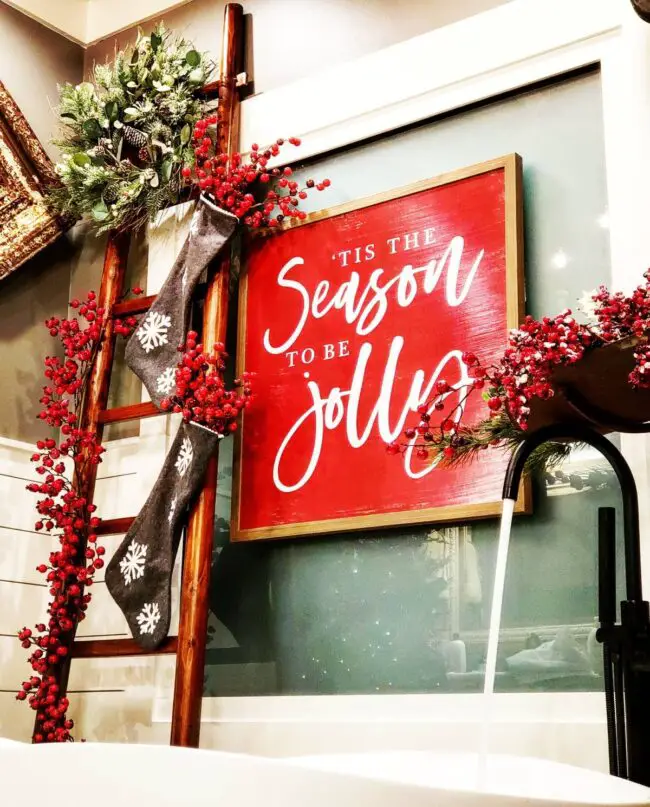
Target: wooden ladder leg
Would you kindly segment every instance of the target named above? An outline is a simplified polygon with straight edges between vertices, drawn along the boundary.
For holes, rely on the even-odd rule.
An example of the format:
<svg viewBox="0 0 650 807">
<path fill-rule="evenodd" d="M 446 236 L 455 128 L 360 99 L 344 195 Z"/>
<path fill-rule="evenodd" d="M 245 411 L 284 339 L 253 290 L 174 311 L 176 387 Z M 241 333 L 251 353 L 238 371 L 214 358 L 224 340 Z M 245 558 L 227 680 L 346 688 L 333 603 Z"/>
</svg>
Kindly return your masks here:
<svg viewBox="0 0 650 807">
<path fill-rule="evenodd" d="M 97 434 L 98 442 L 101 442 L 103 426 L 100 420 L 100 411 L 106 407 L 114 354 L 114 323 L 111 312 L 121 295 L 125 276 L 130 240 L 129 233 L 110 233 L 107 244 L 97 305 L 106 311 L 106 323 L 101 345 L 92 368 L 86 396 L 80 416 L 80 428 Z M 80 473 L 75 471 L 74 486 L 88 502 L 92 504 L 98 466 L 90 463 L 83 463 L 84 470 Z M 67 689 L 72 652 L 68 653 L 66 663 L 52 666 L 48 674 L 55 676 L 63 696 Z M 77 628 L 76 623 L 66 640 L 69 651 L 71 651 Z M 80 544 L 77 551 L 82 558 L 87 547 Z M 37 728 L 36 721 L 34 735 Z"/>
<path fill-rule="evenodd" d="M 214 455 L 209 464 L 202 490 L 191 511 L 185 541 L 174 694 L 171 730 L 171 744 L 176 746 L 199 747 L 199 740 L 208 616 L 208 593 L 214 529 L 218 456 Z M 225 10 L 220 67 L 220 82 L 219 123 L 217 133 L 220 153 L 230 153 L 238 147 L 239 95 L 236 85 L 236 77 L 243 69 L 244 41 L 243 7 L 239 4 L 228 3 Z M 207 351 L 217 343 L 226 341 L 230 268 L 230 259 L 226 258 L 220 261 L 219 270 L 209 283 L 205 301 L 202 339 Z"/>
</svg>

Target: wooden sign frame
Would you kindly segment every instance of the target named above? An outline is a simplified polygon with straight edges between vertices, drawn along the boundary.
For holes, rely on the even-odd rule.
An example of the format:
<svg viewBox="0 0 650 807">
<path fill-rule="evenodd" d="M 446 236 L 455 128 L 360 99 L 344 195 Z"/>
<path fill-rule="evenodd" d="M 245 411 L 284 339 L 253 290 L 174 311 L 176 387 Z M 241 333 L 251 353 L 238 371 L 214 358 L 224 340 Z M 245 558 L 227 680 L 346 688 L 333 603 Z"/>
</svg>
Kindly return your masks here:
<svg viewBox="0 0 650 807">
<path fill-rule="evenodd" d="M 282 231 L 304 226 L 330 218 L 497 170 L 504 171 L 504 186 L 506 297 L 506 324 L 508 330 L 519 326 L 524 314 L 522 163 L 518 154 L 512 154 L 487 161 L 311 214 L 303 221 L 282 226 Z M 308 521 L 244 529 L 240 527 L 242 468 L 242 447 L 244 422 L 235 435 L 231 527 L 231 541 L 275 539 L 426 523 L 460 522 L 496 516 L 501 512 L 501 501 L 460 504 L 422 509 L 337 517 L 323 521 Z M 268 233 L 257 233 L 245 237 L 242 244 L 237 345 L 237 374 L 246 370 L 246 341 L 248 277 L 246 263 L 247 249 L 254 239 L 267 237 Z M 530 486 L 527 482 L 522 489 L 514 512 L 529 513 L 531 506 Z"/>
</svg>

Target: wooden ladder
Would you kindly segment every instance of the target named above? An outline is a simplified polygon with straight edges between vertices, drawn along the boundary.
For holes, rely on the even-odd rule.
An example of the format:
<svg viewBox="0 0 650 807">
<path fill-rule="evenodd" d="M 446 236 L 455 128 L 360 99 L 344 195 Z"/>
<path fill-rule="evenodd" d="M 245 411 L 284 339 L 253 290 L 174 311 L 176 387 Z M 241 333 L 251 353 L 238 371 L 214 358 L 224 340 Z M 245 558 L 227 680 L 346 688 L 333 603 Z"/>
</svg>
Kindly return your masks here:
<svg viewBox="0 0 650 807">
<path fill-rule="evenodd" d="M 208 592 L 212 552 L 218 459 L 216 454 L 209 463 L 200 493 L 192 506 L 185 535 L 178 637 L 169 637 L 154 651 L 145 651 L 131 639 L 75 641 L 76 624 L 70 639 L 69 662 L 52 671 L 57 677 L 62 694 L 66 693 L 71 659 L 106 658 L 177 653 L 170 741 L 172 745 L 198 747 L 208 615 Z M 89 388 L 80 418 L 81 428 L 96 432 L 100 441 L 104 425 L 162 415 L 151 402 L 106 409 L 115 347 L 114 319 L 147 311 L 156 297 L 119 302 L 123 290 L 130 239 L 129 233 L 109 235 L 97 304 L 107 312 L 107 323 L 102 343 L 90 375 Z M 237 148 L 239 136 L 239 105 L 238 76 L 242 73 L 244 54 L 244 22 L 242 5 L 230 3 L 225 6 L 224 24 L 218 82 L 205 88 L 207 94 L 219 93 L 218 150 L 228 154 Z M 230 256 L 220 260 L 216 271 L 211 271 L 208 281 L 203 313 L 203 342 L 208 345 L 226 341 L 230 269 Z M 86 462 L 87 471 L 75 480 L 80 492 L 89 502 L 93 501 L 97 466 Z M 99 535 L 113 535 L 127 532 L 135 517 L 105 520 L 95 532 Z M 87 547 L 81 546 L 78 551 L 82 554 Z"/>
</svg>

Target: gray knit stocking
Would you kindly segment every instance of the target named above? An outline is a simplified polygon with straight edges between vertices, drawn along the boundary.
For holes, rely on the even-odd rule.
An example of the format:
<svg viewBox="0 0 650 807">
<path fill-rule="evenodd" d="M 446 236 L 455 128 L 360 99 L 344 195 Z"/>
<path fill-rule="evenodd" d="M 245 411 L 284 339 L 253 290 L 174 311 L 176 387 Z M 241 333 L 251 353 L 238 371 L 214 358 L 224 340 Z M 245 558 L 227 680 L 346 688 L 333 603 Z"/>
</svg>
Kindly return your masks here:
<svg viewBox="0 0 650 807">
<path fill-rule="evenodd" d="M 134 638 L 144 649 L 154 649 L 166 637 L 169 629 L 171 609 L 171 578 L 187 508 L 200 487 L 207 464 L 215 450 L 221 436 L 201 426 L 190 423 L 182 423 L 157 481 L 145 504 L 107 567 L 106 582 L 109 592 L 125 615 Z"/>
<path fill-rule="evenodd" d="M 171 609 L 170 599 L 172 574 L 187 507 L 198 491 L 209 459 L 216 449 L 221 436 L 197 424 L 183 422 L 149 498 L 107 567 L 106 581 L 109 592 L 125 615 L 135 640 L 145 649 L 155 649 L 168 634 Z M 179 360 L 178 346 L 185 341 L 193 292 L 203 271 L 227 243 L 237 226 L 237 218 L 201 199 L 192 220 L 189 235 L 168 277 L 150 310 L 129 341 L 126 351 L 126 362 L 143 382 L 155 404 L 174 393 L 175 373 Z M 214 346 L 205 345 L 210 352 Z"/>
<path fill-rule="evenodd" d="M 143 382 L 156 406 L 175 389 L 175 372 L 178 361 L 177 347 L 185 341 L 193 292 L 204 270 L 223 248 L 233 234 L 238 220 L 231 214 L 214 207 L 200 199 L 192 220 L 189 235 L 156 299 L 143 321 L 128 341 L 125 357 L 127 364 Z M 206 345 L 206 350 L 212 350 L 213 345 Z"/>
</svg>

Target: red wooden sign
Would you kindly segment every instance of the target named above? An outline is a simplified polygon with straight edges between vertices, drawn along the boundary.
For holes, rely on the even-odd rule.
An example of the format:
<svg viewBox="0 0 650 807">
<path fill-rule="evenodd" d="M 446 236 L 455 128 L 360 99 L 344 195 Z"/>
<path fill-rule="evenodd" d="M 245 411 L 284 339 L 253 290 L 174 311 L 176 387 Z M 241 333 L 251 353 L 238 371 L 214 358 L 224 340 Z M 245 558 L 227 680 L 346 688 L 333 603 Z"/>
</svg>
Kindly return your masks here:
<svg viewBox="0 0 650 807">
<path fill-rule="evenodd" d="M 508 328 L 518 325 L 521 305 L 521 256 L 520 159 L 513 155 L 317 214 L 305 223 L 251 242 L 245 257 L 240 293 L 239 369 L 255 371 L 256 403 L 246 414 L 235 459 L 232 531 L 234 540 L 301 535 L 428 521 L 464 520 L 498 513 L 505 459 L 490 451 L 473 464 L 457 469 L 437 468 L 410 449 L 400 456 L 388 455 L 385 444 L 400 438 L 404 428 L 417 423 L 416 408 L 433 399 L 436 379 L 443 378 L 457 387 L 445 397 L 445 410 L 433 414 L 469 423 L 486 413 L 477 394 L 464 406 L 459 387 L 469 379 L 461 355 L 470 349 L 485 361 L 504 350 Z"/>
</svg>

